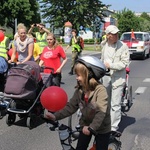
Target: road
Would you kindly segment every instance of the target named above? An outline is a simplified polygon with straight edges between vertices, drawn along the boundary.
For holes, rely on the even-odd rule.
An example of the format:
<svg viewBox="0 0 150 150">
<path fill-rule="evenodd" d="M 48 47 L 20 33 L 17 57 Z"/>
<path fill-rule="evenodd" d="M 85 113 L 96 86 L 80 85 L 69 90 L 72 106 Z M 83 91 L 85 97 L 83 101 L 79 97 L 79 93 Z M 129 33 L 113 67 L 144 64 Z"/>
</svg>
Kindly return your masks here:
<svg viewBox="0 0 150 150">
<path fill-rule="evenodd" d="M 133 60 L 130 65 L 131 71 L 129 84 L 132 85 L 133 89 L 133 106 L 132 106 L 130 111 L 123 115 L 123 117 L 122 121 L 120 125 L 120 129 L 121 129 L 123 133 L 121 138 L 122 144 L 122 150 L 139 150 L 137 149 L 144 150 L 149 150 L 150 144 L 149 142 L 150 138 L 150 129 L 149 125 L 150 121 L 150 113 L 149 109 L 150 99 L 149 93 L 150 89 L 150 78 L 149 73 L 150 75 L 150 68 L 149 70 L 150 64 L 150 59 L 147 59 L 143 61 L 141 60 Z"/>
<path fill-rule="evenodd" d="M 150 126 L 149 128 L 150 122 L 150 113 L 149 109 L 150 103 L 150 95 L 149 97 L 150 86 L 149 81 L 150 83 L 150 68 L 149 70 L 150 63 L 150 59 L 143 60 L 145 61 L 139 60 L 133 60 L 130 65 L 131 70 L 129 83 L 133 88 L 133 105 L 127 114 L 123 114 L 121 123 L 120 124 L 120 129 L 122 132 L 121 140 L 122 144 L 122 150 L 149 150 L 150 144 Z M 8 127 L 6 123 L 5 117 L 0 120 L 0 150 L 61 150 L 61 148 L 57 131 L 50 131 L 45 123 L 39 118 L 37 118 L 37 125 L 34 129 L 30 130 L 26 127 L 25 120 L 21 120 L 17 119 L 14 125 Z M 71 76 L 67 74 L 70 70 L 71 61 L 70 56 L 71 58 L 71 53 L 67 50 L 68 61 L 66 65 L 63 70 L 62 77 L 62 83 L 61 87 L 65 89 L 67 93 L 69 99 L 72 95 L 74 90 L 74 86 L 76 85 L 75 75 Z M 83 55 L 94 55 L 100 57 L 100 51 L 83 51 Z M 66 118 L 60 122 L 67 123 Z"/>
</svg>

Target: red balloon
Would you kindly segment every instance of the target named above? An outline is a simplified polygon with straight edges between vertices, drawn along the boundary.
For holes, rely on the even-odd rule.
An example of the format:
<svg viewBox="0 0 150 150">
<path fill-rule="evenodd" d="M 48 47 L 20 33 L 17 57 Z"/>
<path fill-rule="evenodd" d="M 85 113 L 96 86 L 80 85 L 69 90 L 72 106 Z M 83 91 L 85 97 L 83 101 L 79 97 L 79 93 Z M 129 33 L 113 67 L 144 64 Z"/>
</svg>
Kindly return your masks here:
<svg viewBox="0 0 150 150">
<path fill-rule="evenodd" d="M 13 48 L 11 48 L 10 50 L 9 48 L 8 54 L 10 57 L 11 58 L 13 52 Z M 16 61 L 18 58 L 18 52 L 16 52 Z"/>
<path fill-rule="evenodd" d="M 0 32 L 0 42 L 2 42 L 3 41 L 5 36 L 3 32 Z"/>
<path fill-rule="evenodd" d="M 59 110 L 64 108 L 65 107 L 67 103 L 68 97 L 66 93 L 62 88 L 55 86 L 51 86 L 47 88 L 46 88 L 42 93 L 40 97 L 40 100 L 43 107 L 52 112 L 55 112 Z"/>
</svg>

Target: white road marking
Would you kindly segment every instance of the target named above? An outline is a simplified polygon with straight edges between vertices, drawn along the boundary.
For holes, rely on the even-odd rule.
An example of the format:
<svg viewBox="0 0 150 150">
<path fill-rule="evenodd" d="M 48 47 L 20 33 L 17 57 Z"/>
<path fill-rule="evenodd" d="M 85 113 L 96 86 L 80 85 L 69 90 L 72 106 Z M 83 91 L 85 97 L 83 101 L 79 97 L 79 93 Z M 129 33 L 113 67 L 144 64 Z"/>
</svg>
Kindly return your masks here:
<svg viewBox="0 0 150 150">
<path fill-rule="evenodd" d="M 150 78 L 146 78 L 142 81 L 145 82 L 150 82 Z"/>
<path fill-rule="evenodd" d="M 136 91 L 135 92 L 136 94 L 140 94 L 144 93 L 147 88 L 148 87 L 138 87 Z"/>
</svg>

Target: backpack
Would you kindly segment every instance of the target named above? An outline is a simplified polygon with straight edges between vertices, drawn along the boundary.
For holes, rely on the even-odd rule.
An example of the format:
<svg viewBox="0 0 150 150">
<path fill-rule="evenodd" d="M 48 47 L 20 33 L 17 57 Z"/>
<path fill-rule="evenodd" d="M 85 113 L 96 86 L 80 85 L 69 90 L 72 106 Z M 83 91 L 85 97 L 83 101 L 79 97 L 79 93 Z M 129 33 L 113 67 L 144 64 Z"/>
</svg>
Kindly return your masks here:
<svg viewBox="0 0 150 150">
<path fill-rule="evenodd" d="M 84 41 L 82 37 L 79 37 L 79 45 L 82 51 L 84 48 Z"/>
</svg>

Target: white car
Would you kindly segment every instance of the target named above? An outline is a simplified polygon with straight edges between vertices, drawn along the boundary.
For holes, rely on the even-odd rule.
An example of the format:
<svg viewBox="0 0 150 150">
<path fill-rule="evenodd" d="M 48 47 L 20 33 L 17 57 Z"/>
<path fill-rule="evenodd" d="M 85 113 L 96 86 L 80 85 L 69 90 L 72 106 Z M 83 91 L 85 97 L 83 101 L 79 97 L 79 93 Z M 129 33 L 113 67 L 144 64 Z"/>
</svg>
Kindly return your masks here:
<svg viewBox="0 0 150 150">
<path fill-rule="evenodd" d="M 143 59 L 143 61 L 146 57 L 149 58 L 150 56 L 150 37 L 148 32 L 126 32 L 122 34 L 120 40 L 125 43 L 126 43 L 129 49 L 130 54 L 130 58 L 133 59 L 135 57 L 139 57 Z"/>
</svg>

